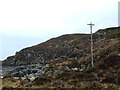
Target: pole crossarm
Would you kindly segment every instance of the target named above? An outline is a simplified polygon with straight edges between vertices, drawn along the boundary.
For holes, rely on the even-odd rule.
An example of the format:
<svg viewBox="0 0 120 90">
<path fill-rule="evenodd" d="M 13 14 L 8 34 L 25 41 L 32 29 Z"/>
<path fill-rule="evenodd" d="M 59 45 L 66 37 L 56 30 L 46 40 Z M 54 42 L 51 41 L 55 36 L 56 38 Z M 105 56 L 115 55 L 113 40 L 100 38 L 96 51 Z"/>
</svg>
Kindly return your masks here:
<svg viewBox="0 0 120 90">
<path fill-rule="evenodd" d="M 89 23 L 91 24 L 87 24 L 87 25 L 94 26 L 96 25 L 91 23 L 93 22 Z"/>
</svg>

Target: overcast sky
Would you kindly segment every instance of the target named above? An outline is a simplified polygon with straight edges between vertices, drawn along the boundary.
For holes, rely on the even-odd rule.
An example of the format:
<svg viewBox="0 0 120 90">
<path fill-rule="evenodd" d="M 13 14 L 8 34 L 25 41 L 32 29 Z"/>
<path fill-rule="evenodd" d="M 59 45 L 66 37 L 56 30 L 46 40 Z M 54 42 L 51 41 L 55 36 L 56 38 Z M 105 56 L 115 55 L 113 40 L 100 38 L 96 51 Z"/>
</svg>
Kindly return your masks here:
<svg viewBox="0 0 120 90">
<path fill-rule="evenodd" d="M 29 46 L 35 45 L 54 37 L 56 37 L 64 34 L 79 33 L 89 33 L 89 26 L 86 25 L 92 21 L 95 25 L 93 29 L 93 32 L 98 31 L 96 30 L 110 27 L 114 27 L 118 26 L 118 1 L 120 0 L 0 0 L 0 59 L 2 60 L 6 58 L 9 56 L 14 55 L 16 51 L 18 51 Z"/>
</svg>

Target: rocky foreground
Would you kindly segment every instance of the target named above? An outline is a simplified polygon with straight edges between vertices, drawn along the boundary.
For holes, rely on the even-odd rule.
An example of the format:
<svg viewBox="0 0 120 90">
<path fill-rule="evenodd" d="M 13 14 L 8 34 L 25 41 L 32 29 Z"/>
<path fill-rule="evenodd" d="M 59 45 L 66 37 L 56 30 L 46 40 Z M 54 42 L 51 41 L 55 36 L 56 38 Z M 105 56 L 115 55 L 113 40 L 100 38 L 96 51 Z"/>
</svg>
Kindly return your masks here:
<svg viewBox="0 0 120 90">
<path fill-rule="evenodd" d="M 101 29 L 96 32 L 93 34 L 94 54 L 94 67 L 91 67 L 91 63 L 90 42 L 90 35 L 88 34 L 71 34 L 65 35 L 55 38 L 53 38 L 47 41 L 32 47 L 25 48 L 18 52 L 13 56 L 8 57 L 7 59 L 3 61 L 2 66 L 3 64 L 3 71 L 4 76 L 3 81 L 3 87 L 6 88 L 59 88 L 75 88 L 82 89 L 80 88 L 87 89 L 93 89 L 100 88 L 98 89 L 107 88 L 116 88 L 116 89 L 120 88 L 120 27 L 112 27 L 114 28 Z"/>
</svg>

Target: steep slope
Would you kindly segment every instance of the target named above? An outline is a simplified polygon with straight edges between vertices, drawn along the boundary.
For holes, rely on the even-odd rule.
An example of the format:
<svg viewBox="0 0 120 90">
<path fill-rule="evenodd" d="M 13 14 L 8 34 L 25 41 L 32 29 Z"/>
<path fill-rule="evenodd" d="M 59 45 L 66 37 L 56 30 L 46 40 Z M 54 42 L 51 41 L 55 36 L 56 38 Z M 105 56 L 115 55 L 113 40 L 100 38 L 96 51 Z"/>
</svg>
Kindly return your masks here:
<svg viewBox="0 0 120 90">
<path fill-rule="evenodd" d="M 15 56 L 8 57 L 4 62 L 3 60 L 3 67 L 5 64 L 12 65 L 16 65 L 25 64 L 36 63 L 49 60 L 60 57 L 61 56 L 67 56 L 71 54 L 71 52 L 76 51 L 73 49 L 78 49 L 82 51 L 82 53 L 90 50 L 89 48 L 90 44 L 90 35 L 88 34 L 67 34 L 69 35 L 65 35 L 55 38 L 53 38 L 43 43 L 39 44 L 38 45 L 26 48 L 25 48 L 18 52 L 17 51 Z M 120 36 L 120 27 L 115 27 L 113 28 L 101 29 L 97 31 L 97 32 L 93 34 L 93 39 L 95 43 L 95 47 L 100 41 L 109 39 L 114 38 L 119 38 Z M 82 50 L 85 49 L 86 51 Z"/>
<path fill-rule="evenodd" d="M 39 77 L 32 81 L 26 85 L 20 87 L 24 87 L 32 85 L 33 87 L 37 85 L 39 88 L 39 84 L 42 87 L 51 87 L 51 83 L 54 87 L 79 87 L 83 85 L 84 88 L 89 87 L 96 85 L 96 87 L 100 85 L 100 88 L 104 87 L 104 83 L 105 85 L 109 85 L 105 87 L 114 87 L 119 87 L 120 83 L 120 76 L 119 78 L 120 70 L 120 27 L 112 27 L 114 28 L 101 29 L 96 32 L 93 34 L 94 48 L 93 50 L 94 54 L 94 67 L 91 67 L 91 62 L 90 41 L 90 35 L 88 34 L 71 34 L 65 35 L 55 38 L 53 38 L 43 43 L 31 47 L 25 48 L 18 52 L 17 52 L 15 56 L 8 57 L 4 62 L 3 60 L 3 66 L 14 66 L 14 70 L 12 70 L 10 75 L 13 77 L 29 77 L 27 78 L 35 77 Z M 38 80 L 43 80 L 42 85 Z M 46 86 L 46 81 L 48 81 L 48 83 Z M 89 86 L 84 86 L 86 84 Z M 82 82 L 85 81 L 87 82 Z M 68 86 L 63 86 L 66 85 Z"/>
<path fill-rule="evenodd" d="M 69 43 L 80 38 L 81 38 L 82 41 L 82 38 L 81 37 L 87 36 L 83 34 L 76 34 L 72 35 L 72 34 L 70 35 L 64 35 L 57 38 L 53 38 L 45 42 L 38 45 L 26 48 L 18 52 L 17 52 L 15 56 L 9 57 L 4 61 L 3 60 L 3 65 L 5 65 L 9 59 L 9 62 L 11 61 L 11 63 L 9 63 L 7 64 L 15 65 L 24 64 L 33 63 L 37 63 L 45 60 L 48 59 L 56 58 L 61 56 L 65 54 L 66 54 L 67 51 L 64 51 L 70 48 L 70 44 L 72 43 Z M 13 60 L 15 62 L 12 62 Z"/>
</svg>

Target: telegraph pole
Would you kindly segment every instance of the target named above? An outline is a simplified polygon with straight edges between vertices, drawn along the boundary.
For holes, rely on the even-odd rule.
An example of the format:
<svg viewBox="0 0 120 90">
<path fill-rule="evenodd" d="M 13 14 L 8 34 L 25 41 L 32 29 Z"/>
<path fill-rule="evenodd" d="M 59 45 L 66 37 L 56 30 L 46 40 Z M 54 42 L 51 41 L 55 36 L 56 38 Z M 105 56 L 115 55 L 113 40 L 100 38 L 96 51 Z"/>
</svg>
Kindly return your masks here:
<svg viewBox="0 0 120 90">
<path fill-rule="evenodd" d="M 92 32 L 92 26 L 96 25 L 94 24 L 92 24 L 92 22 L 89 24 L 86 25 L 90 25 L 90 29 L 91 37 L 91 64 L 93 68 L 93 45 Z"/>
</svg>

